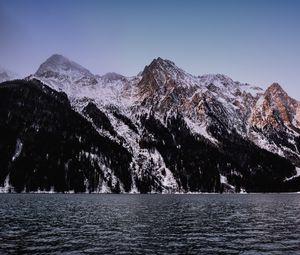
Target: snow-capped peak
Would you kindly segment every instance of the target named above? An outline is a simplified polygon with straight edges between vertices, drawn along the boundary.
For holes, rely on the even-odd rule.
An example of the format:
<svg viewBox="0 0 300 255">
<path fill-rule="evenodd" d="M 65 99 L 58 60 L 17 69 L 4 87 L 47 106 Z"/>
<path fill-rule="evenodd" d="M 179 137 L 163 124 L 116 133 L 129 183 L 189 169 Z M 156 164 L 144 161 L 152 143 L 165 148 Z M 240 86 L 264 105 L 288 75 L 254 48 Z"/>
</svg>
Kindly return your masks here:
<svg viewBox="0 0 300 255">
<path fill-rule="evenodd" d="M 67 58 L 63 56 L 58 54 L 55 54 L 50 57 L 40 66 L 35 75 L 38 76 L 42 76 L 46 75 L 47 72 L 75 74 L 77 75 L 79 74 L 87 76 L 93 76 L 91 72 L 85 68 L 75 62 L 70 60 Z"/>
<path fill-rule="evenodd" d="M 175 65 L 175 63 L 169 60 L 158 57 L 159 58 L 154 59 L 149 65 L 145 67 L 143 72 L 142 75 L 144 75 L 150 72 L 153 73 L 158 72 L 162 72 L 167 73 L 170 75 L 175 74 L 173 75 L 180 74 L 185 74 L 187 73 Z"/>
<path fill-rule="evenodd" d="M 265 93 L 265 96 L 270 95 L 274 96 L 277 95 L 281 95 L 287 97 L 288 95 L 278 83 L 274 82 L 274 83 L 270 85 L 267 89 Z"/>
<path fill-rule="evenodd" d="M 226 94 L 231 97 L 236 97 L 236 95 L 244 93 L 249 94 L 253 97 L 257 97 L 261 95 L 263 93 L 263 89 L 259 87 L 250 85 L 251 84 L 246 83 L 242 83 L 235 81 L 229 77 L 225 75 L 221 74 L 205 74 L 207 75 L 198 76 L 201 85 L 206 87 L 210 90 L 214 92 L 223 93 L 221 94 Z"/>
<path fill-rule="evenodd" d="M 142 79 L 141 84 L 150 82 L 150 80 L 154 81 L 158 86 L 162 88 L 171 83 L 174 85 L 176 84 L 177 87 L 183 87 L 188 88 L 200 85 L 199 84 L 198 78 L 186 72 L 182 69 L 176 66 L 175 63 L 169 60 L 158 57 L 152 61 L 149 65 L 145 67 L 142 73 Z"/>
<path fill-rule="evenodd" d="M 168 68 L 172 67 L 174 68 L 178 68 L 173 61 L 166 59 L 162 59 L 161 57 L 157 57 L 159 58 L 153 59 L 153 60 L 150 65 L 150 66 L 152 65 L 156 65 L 161 67 L 162 68 Z"/>
<path fill-rule="evenodd" d="M 299 106 L 299 102 L 288 95 L 282 88 L 278 83 L 274 83 L 269 86 L 265 92 L 259 99 L 254 107 L 251 119 L 252 125 L 259 128 L 270 127 L 277 129 L 283 128 L 284 126 L 290 128 L 299 124 L 294 123 L 293 119 L 298 118 L 297 111 Z"/>
<path fill-rule="evenodd" d="M 97 80 L 95 75 L 94 75 L 88 70 L 75 62 L 70 60 L 62 55 L 54 54 L 43 63 L 39 68 L 33 77 L 33 78 L 37 78 L 44 82 L 50 86 L 54 89 L 58 91 L 63 91 L 70 95 L 76 93 L 82 87 L 97 84 Z"/>
</svg>

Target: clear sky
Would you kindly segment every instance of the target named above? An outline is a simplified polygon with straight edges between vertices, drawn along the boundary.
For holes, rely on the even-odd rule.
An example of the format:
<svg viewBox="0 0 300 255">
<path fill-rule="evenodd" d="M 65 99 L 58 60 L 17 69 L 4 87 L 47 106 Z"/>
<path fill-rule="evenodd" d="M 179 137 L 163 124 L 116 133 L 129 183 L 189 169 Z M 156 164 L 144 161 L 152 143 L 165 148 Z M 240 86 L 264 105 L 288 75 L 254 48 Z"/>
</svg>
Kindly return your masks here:
<svg viewBox="0 0 300 255">
<path fill-rule="evenodd" d="M 46 58 L 55 53 L 61 54 L 77 62 L 97 74 L 103 74 L 109 71 L 113 71 L 129 76 L 137 74 L 154 58 L 158 56 L 172 60 L 180 67 L 192 74 L 219 73 L 225 74 L 236 80 L 253 84 L 265 88 L 276 80 L 294 97 L 300 100 L 300 0 L 211 0 L 207 1 L 195 0 L 148 0 L 100 0 L 96 1 L 82 0 L 0 0 L 0 65 L 22 75 L 33 73 Z"/>
</svg>

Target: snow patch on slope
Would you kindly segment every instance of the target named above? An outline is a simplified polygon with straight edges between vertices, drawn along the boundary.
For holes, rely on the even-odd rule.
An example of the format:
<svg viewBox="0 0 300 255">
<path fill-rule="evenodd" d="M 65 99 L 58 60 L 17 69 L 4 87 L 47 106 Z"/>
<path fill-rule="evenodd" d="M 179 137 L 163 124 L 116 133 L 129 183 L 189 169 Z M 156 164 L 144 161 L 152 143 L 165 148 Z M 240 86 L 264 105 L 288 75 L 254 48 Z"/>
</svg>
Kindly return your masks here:
<svg viewBox="0 0 300 255">
<path fill-rule="evenodd" d="M 295 175 L 285 179 L 285 181 L 289 181 L 300 176 L 300 168 L 296 167 L 296 174 Z"/>
<path fill-rule="evenodd" d="M 154 163 L 158 165 L 158 169 L 156 169 L 157 176 L 162 180 L 161 182 L 164 188 L 163 193 L 167 193 L 177 191 L 179 190 L 179 188 L 174 176 L 170 169 L 167 168 L 163 159 L 160 153 L 156 150 L 154 150 L 151 154 L 150 152 L 150 157 L 153 159 Z"/>
<path fill-rule="evenodd" d="M 15 161 L 20 155 L 22 151 L 23 145 L 20 139 L 17 139 L 16 144 L 15 152 L 12 158 L 12 161 Z"/>
<path fill-rule="evenodd" d="M 270 141 L 263 135 L 259 133 L 255 132 L 251 132 L 250 135 L 252 139 L 252 140 L 257 146 L 273 153 L 277 154 L 282 157 L 284 157 L 284 153 L 281 148 L 278 147 L 274 142 Z"/>
<path fill-rule="evenodd" d="M 192 121 L 188 118 L 185 117 L 184 119 L 189 128 L 195 133 L 200 135 L 206 138 L 216 145 L 218 145 L 218 140 L 216 139 L 211 135 L 207 132 L 207 126 L 204 124 L 197 124 Z"/>
<path fill-rule="evenodd" d="M 10 178 L 9 174 L 8 174 L 4 182 L 4 185 L 1 187 L 0 185 L 0 193 L 10 193 L 8 192 L 13 191 L 11 186 L 10 185 Z"/>
</svg>

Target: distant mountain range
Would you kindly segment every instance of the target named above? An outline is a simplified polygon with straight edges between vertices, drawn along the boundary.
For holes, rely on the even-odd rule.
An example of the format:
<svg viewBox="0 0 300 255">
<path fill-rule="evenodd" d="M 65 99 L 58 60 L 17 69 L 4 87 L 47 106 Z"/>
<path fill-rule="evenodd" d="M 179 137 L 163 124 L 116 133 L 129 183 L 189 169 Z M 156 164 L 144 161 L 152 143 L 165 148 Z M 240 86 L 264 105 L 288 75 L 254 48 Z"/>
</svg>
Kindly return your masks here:
<svg viewBox="0 0 300 255">
<path fill-rule="evenodd" d="M 0 66 L 0 82 L 2 82 L 7 81 L 15 79 L 20 78 L 20 76 L 16 74 L 11 71 L 7 70 Z"/>
<path fill-rule="evenodd" d="M 217 74 L 194 76 L 177 67 L 172 61 L 156 58 L 136 76 L 126 77 L 116 73 L 109 73 L 102 76 L 93 74 L 82 66 L 60 55 L 53 55 L 40 66 L 36 73 L 22 80 L 7 81 L 15 78 L 0 70 L 1 82 L 0 91 L 0 191 L 5 192 L 82 192 L 147 193 L 160 192 L 164 193 L 207 192 L 291 192 L 300 191 L 300 103 L 288 95 L 279 84 L 274 83 L 265 91 L 258 87 L 234 81 L 225 75 Z"/>
</svg>

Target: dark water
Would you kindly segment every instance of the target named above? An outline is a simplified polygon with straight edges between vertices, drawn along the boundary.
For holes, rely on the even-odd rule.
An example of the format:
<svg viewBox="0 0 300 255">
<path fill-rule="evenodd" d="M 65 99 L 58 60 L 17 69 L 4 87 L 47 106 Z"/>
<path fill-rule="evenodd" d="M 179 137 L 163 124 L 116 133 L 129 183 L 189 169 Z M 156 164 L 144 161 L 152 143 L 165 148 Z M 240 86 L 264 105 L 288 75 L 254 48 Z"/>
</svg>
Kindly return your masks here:
<svg viewBox="0 0 300 255">
<path fill-rule="evenodd" d="M 0 194 L 0 254 L 145 254 L 300 254 L 300 194 L 262 194 L 240 195 L 236 194 L 228 195 L 138 195 L 53 194 Z"/>
</svg>

